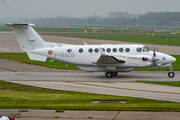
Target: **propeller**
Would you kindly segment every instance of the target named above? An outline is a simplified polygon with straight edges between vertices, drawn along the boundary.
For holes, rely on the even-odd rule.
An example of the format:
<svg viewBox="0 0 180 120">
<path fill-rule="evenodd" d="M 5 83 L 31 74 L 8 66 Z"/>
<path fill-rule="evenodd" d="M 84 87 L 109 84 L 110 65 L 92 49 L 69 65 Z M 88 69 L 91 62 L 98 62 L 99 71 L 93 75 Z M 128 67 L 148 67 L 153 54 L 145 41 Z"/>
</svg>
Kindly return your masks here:
<svg viewBox="0 0 180 120">
<path fill-rule="evenodd" d="M 155 62 L 159 60 L 160 59 L 156 58 L 155 48 L 155 44 L 154 47 L 153 52 L 152 63 L 153 67 L 153 71 L 154 73 L 155 63 Z"/>
</svg>

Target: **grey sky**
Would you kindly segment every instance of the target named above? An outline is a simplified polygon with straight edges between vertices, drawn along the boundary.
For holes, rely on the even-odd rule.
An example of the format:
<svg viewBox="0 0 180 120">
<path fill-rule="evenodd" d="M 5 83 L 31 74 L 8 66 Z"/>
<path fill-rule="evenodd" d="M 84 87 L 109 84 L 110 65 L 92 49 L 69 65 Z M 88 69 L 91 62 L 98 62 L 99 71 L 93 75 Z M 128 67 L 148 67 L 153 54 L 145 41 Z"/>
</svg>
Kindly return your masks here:
<svg viewBox="0 0 180 120">
<path fill-rule="evenodd" d="M 114 12 L 118 11 L 127 12 L 131 14 L 143 14 L 147 12 L 159 12 L 166 11 L 179 12 L 180 10 L 180 0 L 7 0 L 6 4 L 5 2 L 0 2 L 0 19 L 3 18 L 11 17 L 32 18 L 38 17 L 42 18 L 51 17 L 63 16 L 76 17 L 91 16 L 94 14 L 99 15 L 102 17 L 107 17 L 109 12 Z"/>
</svg>

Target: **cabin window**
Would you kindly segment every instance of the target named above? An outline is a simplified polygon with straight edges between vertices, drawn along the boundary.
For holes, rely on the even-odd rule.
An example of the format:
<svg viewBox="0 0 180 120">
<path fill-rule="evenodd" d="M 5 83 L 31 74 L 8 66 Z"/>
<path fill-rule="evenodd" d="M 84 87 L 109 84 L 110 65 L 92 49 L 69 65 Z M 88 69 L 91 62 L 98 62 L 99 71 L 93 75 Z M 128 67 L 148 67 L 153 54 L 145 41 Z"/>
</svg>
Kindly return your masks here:
<svg viewBox="0 0 180 120">
<path fill-rule="evenodd" d="M 96 47 L 95 52 L 98 53 L 99 51 L 98 47 L 97 49 Z"/>
<path fill-rule="evenodd" d="M 130 52 L 130 49 L 128 48 L 125 49 L 126 52 Z"/>
<path fill-rule="evenodd" d="M 113 52 L 117 52 L 117 49 L 115 48 L 113 48 Z"/>
<path fill-rule="evenodd" d="M 138 52 L 142 52 L 142 48 L 137 48 L 136 51 Z"/>
<path fill-rule="evenodd" d="M 72 52 L 72 49 L 68 49 L 67 52 L 70 52 L 68 53 Z"/>
<path fill-rule="evenodd" d="M 106 48 L 108 49 L 106 50 L 108 53 L 112 51 L 111 50 L 110 48 Z"/>
<path fill-rule="evenodd" d="M 123 48 L 119 48 L 119 51 L 122 52 L 123 52 L 124 49 Z"/>
<path fill-rule="evenodd" d="M 106 49 L 102 48 L 103 52 L 105 52 L 105 50 Z"/>
<path fill-rule="evenodd" d="M 81 49 L 80 47 L 79 52 L 82 53 L 83 51 L 82 47 Z"/>
<path fill-rule="evenodd" d="M 91 47 L 88 51 L 90 52 L 88 53 L 92 53 L 93 51 L 93 49 Z"/>
</svg>

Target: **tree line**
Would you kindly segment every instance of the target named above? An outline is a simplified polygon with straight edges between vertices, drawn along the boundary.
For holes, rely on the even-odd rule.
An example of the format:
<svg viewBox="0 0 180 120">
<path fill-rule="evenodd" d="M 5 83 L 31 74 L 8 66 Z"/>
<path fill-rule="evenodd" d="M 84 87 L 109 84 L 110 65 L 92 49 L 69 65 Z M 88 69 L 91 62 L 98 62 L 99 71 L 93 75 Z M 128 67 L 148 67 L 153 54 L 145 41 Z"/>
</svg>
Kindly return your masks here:
<svg viewBox="0 0 180 120">
<path fill-rule="evenodd" d="M 94 17 L 86 19 L 80 18 L 64 17 L 57 17 L 55 18 L 46 18 L 30 19 L 26 19 L 26 21 L 31 22 L 37 24 L 76 24 L 93 25 L 135 25 L 137 24 L 137 20 L 136 18 L 130 19 L 123 17 L 125 18 L 99 18 L 101 19 L 97 18 L 92 18 Z"/>
<path fill-rule="evenodd" d="M 179 26 L 180 22 L 180 12 L 149 12 L 143 15 L 141 15 L 137 18 L 135 18 L 129 19 L 124 17 L 122 18 L 107 18 L 95 17 L 91 17 L 87 19 L 80 18 L 66 17 L 64 16 L 52 18 L 45 18 L 27 19 L 23 21 L 26 21 L 31 22 L 37 24 L 73 24 L 71 25 L 76 24 L 93 25 L 147 25 L 170 26 Z"/>
<path fill-rule="evenodd" d="M 151 12 L 149 12 L 144 15 L 140 15 L 138 18 L 138 22 L 142 24 L 143 25 L 173 25 L 178 26 L 176 25 L 180 24 L 180 12 L 155 12 L 157 13 Z"/>
</svg>

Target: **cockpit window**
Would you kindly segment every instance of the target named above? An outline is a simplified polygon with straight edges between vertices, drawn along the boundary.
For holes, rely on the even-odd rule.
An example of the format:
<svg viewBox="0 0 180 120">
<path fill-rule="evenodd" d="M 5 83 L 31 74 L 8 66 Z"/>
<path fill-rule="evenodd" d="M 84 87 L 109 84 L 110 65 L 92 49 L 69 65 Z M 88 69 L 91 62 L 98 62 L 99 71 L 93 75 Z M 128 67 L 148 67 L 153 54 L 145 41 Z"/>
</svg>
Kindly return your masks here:
<svg viewBox="0 0 180 120">
<path fill-rule="evenodd" d="M 148 47 L 144 46 L 146 47 L 143 47 L 143 52 L 147 52 L 145 51 L 149 52 L 150 51 Z"/>
<path fill-rule="evenodd" d="M 142 48 L 137 48 L 136 51 L 138 52 L 142 52 Z"/>
</svg>

